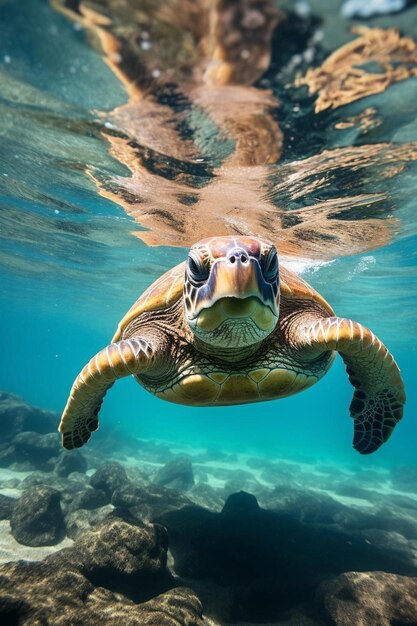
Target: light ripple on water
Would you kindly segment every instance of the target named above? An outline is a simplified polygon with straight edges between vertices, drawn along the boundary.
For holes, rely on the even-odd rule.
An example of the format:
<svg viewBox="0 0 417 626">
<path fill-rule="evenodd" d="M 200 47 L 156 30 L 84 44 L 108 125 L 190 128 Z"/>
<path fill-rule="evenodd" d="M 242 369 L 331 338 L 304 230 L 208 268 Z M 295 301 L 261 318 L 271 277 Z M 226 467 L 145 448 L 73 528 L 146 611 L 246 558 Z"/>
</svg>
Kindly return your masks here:
<svg viewBox="0 0 417 626">
<path fill-rule="evenodd" d="M 106 188 L 114 178 L 111 197 L 126 206 L 123 189 L 128 184 L 124 168 L 109 156 L 102 137 L 123 142 L 123 129 L 91 113 L 92 75 L 98 79 L 94 107 L 101 110 L 123 102 L 121 89 L 106 90 L 102 87 L 115 79 L 100 63 L 98 54 L 84 44 L 82 34 L 73 30 L 69 22 L 42 7 L 37 23 L 49 23 L 49 40 L 59 35 L 63 51 L 59 56 L 60 76 L 68 76 L 68 86 L 56 80 L 45 55 L 46 43 L 31 35 L 29 45 L 41 61 L 38 80 L 28 79 L 30 64 L 25 47 L 10 49 L 13 25 L 22 30 L 21 18 L 15 18 L 13 3 L 8 9 L 12 28 L 2 47 L 14 61 L 3 66 L 2 112 L 3 188 L 6 211 L 2 212 L 2 231 L 5 242 L 0 259 L 6 270 L 6 285 L 10 290 L 19 276 L 19 287 L 31 291 L 29 275 L 39 289 L 51 287 L 57 277 L 84 302 L 87 297 L 97 302 L 101 290 L 110 288 L 109 301 L 117 300 L 121 292 L 136 294 L 172 264 L 182 259 L 185 252 L 165 248 L 148 250 L 131 236 L 132 230 L 141 230 L 116 207 L 97 195 L 95 184 L 85 174 L 85 167 Z M 387 129 L 383 118 L 372 128 L 354 125 L 361 108 L 357 102 L 320 120 L 320 135 L 325 137 L 331 152 L 311 153 L 318 133 L 314 131 L 308 159 L 291 161 L 291 154 L 299 154 L 299 147 L 291 145 L 290 134 L 302 137 L 315 125 L 310 102 L 299 90 L 283 90 L 278 76 L 289 78 L 291 63 L 268 74 L 269 86 L 282 101 L 278 113 L 285 137 L 283 164 L 254 172 L 270 189 L 264 197 L 268 204 L 261 208 L 255 232 L 262 232 L 262 211 L 270 211 L 270 199 L 276 211 L 268 214 L 268 235 L 275 224 L 286 229 L 277 232 L 278 243 L 289 256 L 294 251 L 301 260 L 288 262 L 320 283 L 323 267 L 326 282 L 331 268 L 334 285 L 357 278 L 359 274 L 374 270 L 364 260 L 365 254 L 353 269 L 349 260 L 330 266 L 319 258 L 334 257 L 359 248 L 381 246 L 389 252 L 391 239 L 402 232 L 407 236 L 414 235 L 412 162 L 386 185 L 384 159 L 388 166 L 414 157 L 411 145 L 383 147 L 393 128 L 405 126 L 409 138 L 413 121 L 405 108 L 411 89 L 405 81 L 392 87 L 403 108 Z M 220 117 L 215 125 L 207 115 L 203 97 L 192 103 L 192 89 L 182 102 L 179 89 L 171 93 L 163 114 L 171 114 L 171 126 L 183 123 L 189 148 L 195 152 L 190 161 L 181 163 L 185 175 L 192 162 L 202 160 L 202 172 L 211 159 L 221 155 L 215 178 L 224 178 L 225 189 L 236 172 L 227 165 L 232 144 L 225 153 L 220 141 L 226 141 Z M 175 212 L 183 216 L 187 210 L 182 199 L 177 209 L 175 196 L 186 195 L 183 184 L 174 181 L 168 189 L 166 176 L 175 163 L 167 156 L 165 170 L 156 175 L 142 169 L 142 184 L 150 185 L 145 198 L 141 197 L 137 210 L 128 207 L 128 212 L 140 221 L 145 212 L 152 212 L 154 201 L 150 191 L 160 200 L 164 186 L 170 200 L 167 211 L 175 222 Z M 399 266 L 401 249 L 377 260 L 378 273 L 408 281 L 412 270 Z M 228 215 L 229 228 L 252 229 L 254 216 L 248 220 L 247 214 Z M 370 100 L 378 107 L 366 106 L 377 121 L 386 101 L 393 103 L 390 91 Z M 204 215 L 206 203 L 197 190 L 187 192 L 195 195 L 188 213 Z M 182 138 L 170 131 L 159 146 L 169 152 Z M 100 278 L 91 286 L 90 258 L 100 258 Z M 197 236 L 193 225 L 189 236 L 175 236 L 175 225 L 171 236 L 185 247 Z M 400 297 L 393 299 L 403 312 L 410 304 L 406 284 Z M 111 114 L 128 129 L 132 113 L 123 118 L 123 106 Z M 223 195 L 217 182 L 206 199 L 211 205 Z M 79 97 L 75 99 L 75 88 L 69 84 L 75 68 L 77 73 Z M 18 6 L 33 19 L 33 5 L 25 1 Z M 349 137 L 363 145 L 338 148 Z M 344 119 L 352 120 L 344 131 L 333 130 Z M 233 202 L 238 205 L 240 189 L 247 195 L 249 189 L 231 187 L 237 195 Z M 227 205 L 218 207 L 219 220 L 227 213 Z M 371 138 L 374 144 L 371 158 L 366 144 Z M 89 66 L 88 79 L 78 68 Z M 215 102 L 208 109 L 216 120 Z M 145 67 L 150 56 L 140 53 Z M 191 144 L 203 151 L 201 159 Z M 366 294 L 368 281 L 360 282 Z M 333 212 L 337 219 L 325 223 Z M 336 198 L 341 190 L 347 197 Z M 235 109 L 231 100 L 229 116 Z M 143 229 L 138 236 L 149 237 Z M 151 235 L 155 243 L 160 234 Z M 153 50 L 153 64 L 158 51 Z M 346 218 L 337 218 L 346 211 Z"/>
</svg>

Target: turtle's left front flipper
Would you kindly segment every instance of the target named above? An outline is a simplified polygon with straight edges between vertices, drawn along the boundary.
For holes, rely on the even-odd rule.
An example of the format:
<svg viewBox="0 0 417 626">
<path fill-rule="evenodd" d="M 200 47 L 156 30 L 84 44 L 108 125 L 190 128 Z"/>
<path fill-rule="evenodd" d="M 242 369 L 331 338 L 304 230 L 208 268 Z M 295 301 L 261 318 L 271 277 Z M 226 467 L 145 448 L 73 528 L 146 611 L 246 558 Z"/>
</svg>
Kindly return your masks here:
<svg viewBox="0 0 417 626">
<path fill-rule="evenodd" d="M 101 351 L 89 361 L 77 377 L 73 385 L 58 429 L 62 434 L 62 445 L 67 449 L 78 448 L 85 444 L 91 436 L 91 432 L 98 428 L 98 413 L 107 390 L 120 378 L 146 371 L 152 363 L 154 354 L 152 346 L 143 339 L 130 339 L 111 344 Z"/>
<path fill-rule="evenodd" d="M 378 449 L 389 437 L 398 421 L 402 418 L 405 399 L 405 391 L 399 368 L 387 348 L 371 331 L 360 324 L 344 318 L 331 317 L 322 319 L 304 328 L 305 349 L 309 352 L 313 353 L 337 350 L 345 362 L 349 379 L 355 390 L 350 407 L 350 413 L 354 420 L 354 433 L 353 446 L 362 454 L 369 454 Z"/>
</svg>

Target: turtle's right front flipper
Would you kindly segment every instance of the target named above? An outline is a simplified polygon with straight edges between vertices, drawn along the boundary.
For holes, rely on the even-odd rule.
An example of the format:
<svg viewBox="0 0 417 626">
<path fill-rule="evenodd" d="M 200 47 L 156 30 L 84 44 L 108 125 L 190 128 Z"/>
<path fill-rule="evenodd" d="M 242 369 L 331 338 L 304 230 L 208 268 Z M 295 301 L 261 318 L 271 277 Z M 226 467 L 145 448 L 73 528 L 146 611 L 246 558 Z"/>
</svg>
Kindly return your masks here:
<svg viewBox="0 0 417 626">
<path fill-rule="evenodd" d="M 98 413 L 107 390 L 112 386 L 115 381 L 121 378 L 146 371 L 152 363 L 154 355 L 154 351 L 151 345 L 143 339 L 130 339 L 111 344 L 97 354 L 83 369 L 75 380 L 58 429 L 62 434 L 62 446 L 67 449 L 79 448 L 87 442 L 91 435 L 98 427 Z"/>
</svg>

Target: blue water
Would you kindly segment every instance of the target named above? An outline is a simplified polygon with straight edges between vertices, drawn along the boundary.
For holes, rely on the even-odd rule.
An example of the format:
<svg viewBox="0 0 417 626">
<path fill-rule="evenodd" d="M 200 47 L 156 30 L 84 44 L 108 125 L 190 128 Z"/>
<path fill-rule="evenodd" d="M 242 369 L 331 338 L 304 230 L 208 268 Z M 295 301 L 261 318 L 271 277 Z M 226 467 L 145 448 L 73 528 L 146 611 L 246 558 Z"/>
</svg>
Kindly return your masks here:
<svg viewBox="0 0 417 626">
<path fill-rule="evenodd" d="M 128 100 L 125 91 L 99 53 L 89 43 L 85 33 L 41 0 L 23 0 L 0 4 L 0 107 L 1 279 L 2 359 L 0 369 L 0 388 L 18 394 L 37 406 L 62 411 L 74 377 L 93 354 L 109 343 L 119 320 L 145 287 L 168 268 L 185 258 L 186 249 L 165 247 L 149 248 L 131 233 L 140 227 L 116 204 L 98 194 L 97 187 L 85 170 L 106 175 L 128 175 L 126 168 L 109 155 L 108 146 L 100 132 L 104 122 L 97 112 L 110 111 Z M 304 265 L 303 276 L 333 305 L 339 315 L 354 318 L 370 328 L 389 346 L 402 371 L 408 396 L 404 419 L 383 449 L 368 457 L 361 457 L 351 448 L 352 426 L 348 411 L 352 391 L 340 358 L 320 384 L 298 396 L 274 402 L 212 409 L 178 406 L 155 399 L 131 380 L 122 380 L 108 393 L 101 414 L 101 428 L 117 427 L 143 438 L 154 438 L 196 446 L 216 445 L 229 450 L 252 451 L 274 458 L 287 457 L 331 460 L 334 464 L 370 466 L 417 465 L 416 318 L 417 303 L 415 166 L 411 164 L 401 177 L 386 183 L 396 188 L 396 234 L 390 244 L 355 255 L 333 258 L 329 263 Z M 410 79 L 371 99 L 388 121 L 367 141 L 409 141 L 417 136 L 417 119 L 413 108 L 417 92 L 417 79 Z M 346 133 L 337 145 L 356 140 Z M 403 115 L 392 112 L 402 102 Z M 329 129 L 327 148 L 335 141 Z"/>
</svg>

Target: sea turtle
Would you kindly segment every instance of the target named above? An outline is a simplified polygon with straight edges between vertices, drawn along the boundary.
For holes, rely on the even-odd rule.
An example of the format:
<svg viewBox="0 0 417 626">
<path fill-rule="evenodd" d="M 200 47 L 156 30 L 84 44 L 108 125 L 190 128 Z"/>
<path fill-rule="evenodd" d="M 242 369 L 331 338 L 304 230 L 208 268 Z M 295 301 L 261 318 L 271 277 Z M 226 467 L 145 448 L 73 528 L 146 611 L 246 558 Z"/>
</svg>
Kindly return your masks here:
<svg viewBox="0 0 417 626">
<path fill-rule="evenodd" d="M 357 322 L 335 316 L 331 306 L 302 279 L 278 263 L 277 251 L 273 244 L 257 237 L 213 237 L 193 244 L 186 261 L 171 269 L 147 289 L 123 318 L 111 343 L 90 360 L 75 380 L 59 427 L 64 448 L 70 449 L 83 446 L 98 426 L 98 413 L 105 393 L 117 379 L 131 375 L 146 389 L 159 398 L 177 403 L 199 406 L 238 404 L 276 399 L 296 393 L 313 385 L 329 370 L 337 351 L 345 362 L 349 379 L 355 389 L 350 409 L 354 422 L 354 447 L 362 454 L 372 453 L 385 442 L 402 416 L 405 393 L 400 371 L 389 351 L 372 332 Z"/>
</svg>

